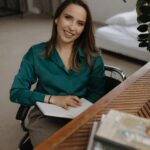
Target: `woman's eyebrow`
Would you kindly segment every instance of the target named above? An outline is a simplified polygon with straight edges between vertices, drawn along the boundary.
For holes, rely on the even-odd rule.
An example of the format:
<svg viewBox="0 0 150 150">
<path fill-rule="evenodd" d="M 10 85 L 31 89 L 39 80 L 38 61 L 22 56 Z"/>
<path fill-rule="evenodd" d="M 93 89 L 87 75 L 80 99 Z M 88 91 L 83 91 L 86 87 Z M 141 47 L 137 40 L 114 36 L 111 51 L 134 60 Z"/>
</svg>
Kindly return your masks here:
<svg viewBox="0 0 150 150">
<path fill-rule="evenodd" d="M 68 16 L 73 17 L 73 16 L 67 13 L 64 13 L 65 16 Z"/>
<path fill-rule="evenodd" d="M 81 23 L 85 24 L 86 22 L 87 21 L 79 20 L 77 21 L 80 23 Z"/>
<path fill-rule="evenodd" d="M 75 18 L 73 16 L 67 13 L 64 13 L 65 16 L 70 16 L 68 17 Z M 78 20 L 79 22 L 83 23 L 87 22 L 84 20 Z"/>
</svg>

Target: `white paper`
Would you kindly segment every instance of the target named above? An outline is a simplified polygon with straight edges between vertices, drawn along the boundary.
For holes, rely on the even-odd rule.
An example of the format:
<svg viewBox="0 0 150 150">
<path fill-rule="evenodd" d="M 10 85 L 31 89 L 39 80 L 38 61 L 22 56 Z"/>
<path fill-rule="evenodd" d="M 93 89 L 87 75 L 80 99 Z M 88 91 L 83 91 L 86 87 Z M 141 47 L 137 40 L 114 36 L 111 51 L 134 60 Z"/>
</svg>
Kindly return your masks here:
<svg viewBox="0 0 150 150">
<path fill-rule="evenodd" d="M 57 106 L 53 104 L 49 104 L 40 102 L 36 102 L 36 104 L 43 114 L 47 116 L 51 116 L 55 117 L 66 118 L 72 119 L 74 118 L 84 111 L 93 104 L 87 100 L 83 98 L 80 100 L 82 101 L 82 105 L 76 108 L 72 107 L 68 107 L 70 108 L 67 110 L 61 107 Z"/>
</svg>

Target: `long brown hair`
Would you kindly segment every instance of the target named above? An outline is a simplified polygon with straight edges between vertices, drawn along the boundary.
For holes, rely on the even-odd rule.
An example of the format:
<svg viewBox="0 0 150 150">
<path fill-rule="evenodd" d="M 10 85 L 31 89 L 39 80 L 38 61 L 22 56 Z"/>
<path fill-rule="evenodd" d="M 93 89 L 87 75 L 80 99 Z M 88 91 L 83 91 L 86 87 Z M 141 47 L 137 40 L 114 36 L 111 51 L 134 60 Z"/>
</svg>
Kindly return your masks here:
<svg viewBox="0 0 150 150">
<path fill-rule="evenodd" d="M 79 49 L 82 49 L 84 52 L 86 56 L 86 60 L 89 67 L 91 68 L 92 66 L 92 56 L 99 55 L 98 51 L 96 51 L 95 42 L 95 40 L 93 30 L 93 26 L 91 14 L 89 9 L 87 5 L 81 0 L 65 0 L 57 9 L 55 13 L 55 15 L 53 21 L 52 35 L 50 39 L 47 44 L 46 49 L 45 57 L 48 58 L 49 58 L 52 50 L 53 49 L 55 48 L 57 40 L 57 24 L 55 23 L 55 19 L 57 19 L 61 14 L 64 10 L 65 8 L 71 4 L 73 4 L 78 5 L 82 7 L 86 10 L 87 16 L 85 26 L 83 31 L 79 37 L 75 41 L 73 45 L 73 49 L 71 57 L 71 69 L 75 70 L 76 71 L 80 71 L 81 69 L 78 60 L 78 53 Z"/>
</svg>

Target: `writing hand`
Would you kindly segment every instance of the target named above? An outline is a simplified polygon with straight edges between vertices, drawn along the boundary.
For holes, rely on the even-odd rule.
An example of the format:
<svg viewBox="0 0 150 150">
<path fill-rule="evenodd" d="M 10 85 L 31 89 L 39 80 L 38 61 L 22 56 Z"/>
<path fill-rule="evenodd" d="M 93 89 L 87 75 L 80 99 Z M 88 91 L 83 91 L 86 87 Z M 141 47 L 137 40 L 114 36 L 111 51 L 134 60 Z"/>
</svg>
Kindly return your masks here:
<svg viewBox="0 0 150 150">
<path fill-rule="evenodd" d="M 55 104 L 56 105 L 64 108 L 67 109 L 71 106 L 72 107 L 78 107 L 82 105 L 82 103 L 80 99 L 81 98 L 79 98 L 76 96 L 72 96 L 68 95 L 70 96 L 52 96 L 51 98 L 53 102 L 53 104 Z"/>
</svg>

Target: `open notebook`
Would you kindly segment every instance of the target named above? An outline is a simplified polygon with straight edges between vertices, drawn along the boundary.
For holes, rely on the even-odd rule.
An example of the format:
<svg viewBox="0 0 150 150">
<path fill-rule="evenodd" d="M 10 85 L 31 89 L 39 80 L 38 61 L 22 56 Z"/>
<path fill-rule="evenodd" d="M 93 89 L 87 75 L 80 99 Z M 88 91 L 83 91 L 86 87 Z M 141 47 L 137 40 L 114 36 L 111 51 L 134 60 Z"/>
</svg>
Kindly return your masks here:
<svg viewBox="0 0 150 150">
<path fill-rule="evenodd" d="M 68 110 L 65 109 L 61 107 L 51 104 L 44 103 L 40 102 L 36 102 L 36 104 L 42 113 L 47 116 L 57 117 L 64 118 L 72 119 L 74 118 L 84 111 L 93 104 L 87 100 L 83 98 L 81 99 L 82 101 L 82 105 L 76 108 L 71 107 L 70 106 Z"/>
</svg>

